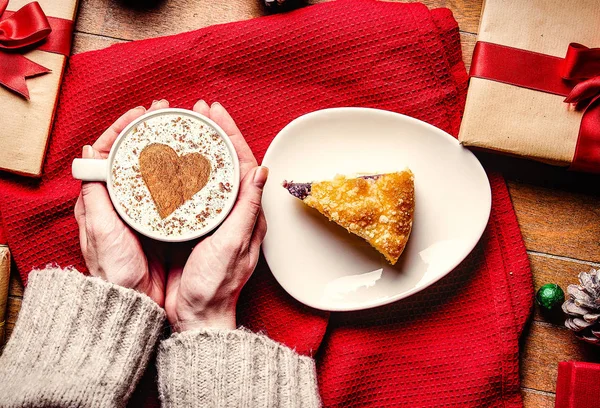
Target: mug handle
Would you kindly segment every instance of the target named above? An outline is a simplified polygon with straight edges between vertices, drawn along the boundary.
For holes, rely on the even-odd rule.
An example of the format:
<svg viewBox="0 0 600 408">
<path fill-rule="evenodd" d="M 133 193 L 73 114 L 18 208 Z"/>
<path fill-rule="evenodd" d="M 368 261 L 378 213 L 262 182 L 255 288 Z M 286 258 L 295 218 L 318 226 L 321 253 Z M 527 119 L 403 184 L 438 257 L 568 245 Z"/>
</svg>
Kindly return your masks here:
<svg viewBox="0 0 600 408">
<path fill-rule="evenodd" d="M 72 163 L 72 176 L 76 179 L 84 181 L 100 181 L 105 182 L 107 181 L 108 167 L 108 159 L 89 159 L 75 158 Z"/>
</svg>

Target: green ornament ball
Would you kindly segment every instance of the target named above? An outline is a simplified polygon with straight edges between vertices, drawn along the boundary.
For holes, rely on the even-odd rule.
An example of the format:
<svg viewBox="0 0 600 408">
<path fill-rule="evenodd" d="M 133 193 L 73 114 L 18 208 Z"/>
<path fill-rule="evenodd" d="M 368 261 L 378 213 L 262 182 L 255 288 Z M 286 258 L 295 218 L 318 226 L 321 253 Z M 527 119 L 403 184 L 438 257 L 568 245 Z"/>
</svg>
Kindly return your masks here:
<svg viewBox="0 0 600 408">
<path fill-rule="evenodd" d="M 537 291 L 536 296 L 536 302 L 543 310 L 550 311 L 559 306 L 564 302 L 565 298 L 564 292 L 557 284 L 549 283 L 544 285 Z"/>
</svg>

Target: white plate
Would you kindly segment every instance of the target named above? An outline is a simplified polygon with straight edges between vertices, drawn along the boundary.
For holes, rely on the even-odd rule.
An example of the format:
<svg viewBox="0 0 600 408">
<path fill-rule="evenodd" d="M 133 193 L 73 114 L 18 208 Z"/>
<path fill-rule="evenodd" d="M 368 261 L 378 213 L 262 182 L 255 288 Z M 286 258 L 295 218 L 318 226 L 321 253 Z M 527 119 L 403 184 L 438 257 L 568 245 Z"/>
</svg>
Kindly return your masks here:
<svg viewBox="0 0 600 408">
<path fill-rule="evenodd" d="M 263 164 L 271 170 L 263 195 L 263 207 L 268 223 L 268 232 L 263 245 L 264 255 L 274 276 L 286 291 L 299 301 L 318 309 L 337 311 L 366 309 L 402 299 L 427 287 L 453 270 L 473 249 L 485 229 L 491 209 L 491 192 L 487 176 L 476 157 L 445 132 L 419 120 L 392 112 L 362 108 L 335 108 L 310 113 L 291 122 L 274 139 L 264 157 Z M 337 174 L 382 173 L 404 170 L 408 166 L 415 175 L 415 209 L 413 227 L 407 246 L 396 266 L 389 265 L 379 253 L 363 240 L 330 221 L 289 194 L 280 184 L 284 181 L 306 182 L 329 179 Z"/>
</svg>

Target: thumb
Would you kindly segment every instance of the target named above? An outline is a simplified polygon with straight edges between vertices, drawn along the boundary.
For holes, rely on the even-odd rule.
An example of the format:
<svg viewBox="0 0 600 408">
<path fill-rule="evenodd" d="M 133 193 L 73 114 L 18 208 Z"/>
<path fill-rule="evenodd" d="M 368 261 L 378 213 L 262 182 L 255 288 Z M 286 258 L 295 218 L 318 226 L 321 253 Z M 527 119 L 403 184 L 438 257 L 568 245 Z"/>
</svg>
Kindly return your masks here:
<svg viewBox="0 0 600 408">
<path fill-rule="evenodd" d="M 222 231 L 228 235 L 241 237 L 244 242 L 249 241 L 261 209 L 261 202 L 263 190 L 265 184 L 268 176 L 268 168 L 263 166 L 259 166 L 248 172 L 242 181 L 240 188 L 239 195 L 235 205 L 231 212 L 221 227 L 218 232 Z"/>
<path fill-rule="evenodd" d="M 100 214 L 104 212 L 108 209 L 112 209 L 112 205 L 106 186 L 101 182 L 82 182 L 82 188 L 81 192 L 86 214 L 93 218 L 95 214 Z M 89 145 L 83 146 L 82 158 L 93 159 L 102 159 L 101 154 Z"/>
</svg>

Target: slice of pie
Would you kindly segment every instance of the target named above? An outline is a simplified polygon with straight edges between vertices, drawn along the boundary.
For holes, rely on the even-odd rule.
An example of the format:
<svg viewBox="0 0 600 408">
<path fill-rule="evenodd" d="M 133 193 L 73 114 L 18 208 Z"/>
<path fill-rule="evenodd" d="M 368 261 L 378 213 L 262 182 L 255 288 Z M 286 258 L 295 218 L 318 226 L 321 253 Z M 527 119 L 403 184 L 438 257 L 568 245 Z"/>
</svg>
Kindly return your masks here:
<svg viewBox="0 0 600 408">
<path fill-rule="evenodd" d="M 412 228 L 414 208 L 414 177 L 412 172 L 407 169 L 400 172 L 350 178 L 340 175 L 336 176 L 333 180 L 309 183 L 284 182 L 283 186 L 294 196 L 310 207 L 314 208 L 334 222 L 364 239 L 382 254 L 394 266 L 405 247 Z"/>
</svg>

